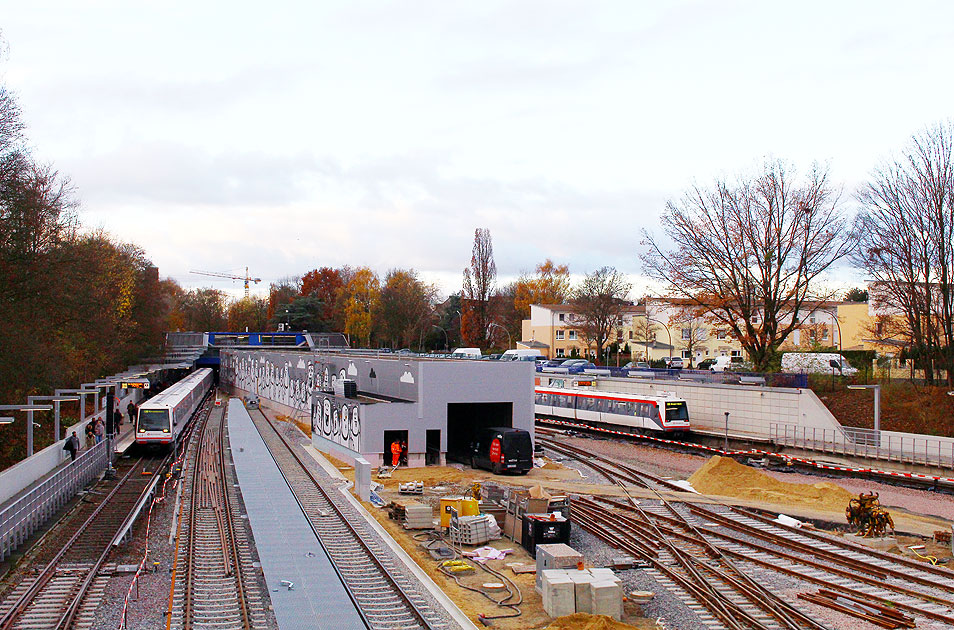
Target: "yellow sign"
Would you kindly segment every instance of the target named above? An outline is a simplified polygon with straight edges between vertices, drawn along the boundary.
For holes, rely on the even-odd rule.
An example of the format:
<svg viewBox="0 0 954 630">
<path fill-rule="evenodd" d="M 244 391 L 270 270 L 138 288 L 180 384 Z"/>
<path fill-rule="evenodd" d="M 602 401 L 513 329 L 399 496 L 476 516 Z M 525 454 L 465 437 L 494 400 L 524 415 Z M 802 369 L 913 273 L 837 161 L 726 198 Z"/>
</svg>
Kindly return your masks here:
<svg viewBox="0 0 954 630">
<path fill-rule="evenodd" d="M 119 385 L 124 389 L 149 389 L 149 381 L 124 381 Z"/>
</svg>

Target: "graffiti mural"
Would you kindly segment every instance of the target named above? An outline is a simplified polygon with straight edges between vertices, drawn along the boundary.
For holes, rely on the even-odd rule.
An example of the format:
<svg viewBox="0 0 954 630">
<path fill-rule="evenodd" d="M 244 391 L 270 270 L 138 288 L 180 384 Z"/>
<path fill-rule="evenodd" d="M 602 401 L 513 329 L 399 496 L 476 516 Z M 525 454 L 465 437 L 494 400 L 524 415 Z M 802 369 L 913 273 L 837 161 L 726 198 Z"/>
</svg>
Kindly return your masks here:
<svg viewBox="0 0 954 630">
<path fill-rule="evenodd" d="M 347 370 L 331 363 L 323 363 L 308 355 L 235 351 L 221 353 L 220 377 L 222 382 L 308 414 L 310 418 L 313 433 L 356 452 L 360 449 L 361 419 L 358 405 L 330 394 L 337 380 L 349 378 Z"/>
</svg>

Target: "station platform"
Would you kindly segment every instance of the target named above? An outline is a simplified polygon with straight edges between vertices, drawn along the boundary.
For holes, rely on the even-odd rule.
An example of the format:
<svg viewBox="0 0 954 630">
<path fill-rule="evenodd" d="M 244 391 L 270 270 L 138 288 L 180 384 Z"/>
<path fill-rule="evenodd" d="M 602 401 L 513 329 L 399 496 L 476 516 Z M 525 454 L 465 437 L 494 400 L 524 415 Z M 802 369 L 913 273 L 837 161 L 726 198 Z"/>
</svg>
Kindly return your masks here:
<svg viewBox="0 0 954 630">
<path fill-rule="evenodd" d="M 365 624 L 325 552 L 241 401 L 232 398 L 228 405 L 228 426 L 232 457 L 278 626 L 282 630 L 316 629 L 331 630 L 364 628 Z"/>
</svg>

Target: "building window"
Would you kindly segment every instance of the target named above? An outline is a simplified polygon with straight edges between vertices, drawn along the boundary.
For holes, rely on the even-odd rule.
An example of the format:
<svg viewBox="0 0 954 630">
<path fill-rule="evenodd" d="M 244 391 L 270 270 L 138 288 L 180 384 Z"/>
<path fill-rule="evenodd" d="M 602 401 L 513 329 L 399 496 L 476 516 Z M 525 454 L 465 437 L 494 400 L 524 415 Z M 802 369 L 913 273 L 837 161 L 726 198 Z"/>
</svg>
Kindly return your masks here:
<svg viewBox="0 0 954 630">
<path fill-rule="evenodd" d="M 682 358 L 687 359 L 691 358 L 692 354 L 691 352 L 687 350 L 683 350 L 682 353 Z"/>
<path fill-rule="evenodd" d="M 829 331 L 827 327 L 822 330 L 822 339 L 826 341 L 829 337 Z"/>
<path fill-rule="evenodd" d="M 561 358 L 565 357 L 565 349 L 563 348 L 557 348 L 556 351 L 556 357 Z"/>
<path fill-rule="evenodd" d="M 559 313 L 558 318 L 558 320 L 562 322 L 565 321 L 565 314 L 563 313 Z"/>
<path fill-rule="evenodd" d="M 812 315 L 811 317 L 810 315 L 809 322 L 810 324 L 814 324 L 816 323 L 816 319 L 814 315 Z"/>
<path fill-rule="evenodd" d="M 573 330 L 570 330 L 568 339 L 571 340 L 576 340 L 577 338 L 577 331 Z"/>
<path fill-rule="evenodd" d="M 556 333 L 556 339 L 559 340 L 564 340 L 565 336 L 565 331 L 561 330 L 557 330 Z"/>
<path fill-rule="evenodd" d="M 740 350 L 731 350 L 730 355 L 732 357 L 741 357 L 742 355 Z"/>
<path fill-rule="evenodd" d="M 634 334 L 632 330 L 628 331 L 628 338 L 629 340 L 633 340 L 634 338 Z"/>
<path fill-rule="evenodd" d="M 717 329 L 716 334 L 716 338 L 720 340 L 722 340 L 726 339 L 727 335 L 726 331 L 723 329 Z"/>
<path fill-rule="evenodd" d="M 753 324 L 758 324 L 759 322 L 759 317 L 758 315 L 754 315 L 753 317 L 752 315 L 751 322 Z"/>
<path fill-rule="evenodd" d="M 692 336 L 692 332 L 691 328 L 682 328 L 681 332 L 681 336 L 682 340 L 690 340 Z"/>
</svg>

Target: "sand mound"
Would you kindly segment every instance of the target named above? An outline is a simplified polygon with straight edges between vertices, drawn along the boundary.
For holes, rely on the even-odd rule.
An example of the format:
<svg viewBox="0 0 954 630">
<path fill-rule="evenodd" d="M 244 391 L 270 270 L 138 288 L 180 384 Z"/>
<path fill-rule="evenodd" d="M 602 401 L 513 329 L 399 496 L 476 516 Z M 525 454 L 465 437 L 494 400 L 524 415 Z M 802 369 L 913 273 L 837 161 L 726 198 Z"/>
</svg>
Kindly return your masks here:
<svg viewBox="0 0 954 630">
<path fill-rule="evenodd" d="M 805 506 L 834 511 L 843 511 L 853 496 L 850 492 L 833 483 L 823 482 L 808 484 L 786 483 L 760 471 L 741 464 L 730 458 L 713 456 L 688 479 L 693 487 L 701 493 L 748 499 L 784 505 Z"/>
<path fill-rule="evenodd" d="M 574 614 L 556 618 L 545 630 L 634 630 L 635 626 L 619 622 L 608 616 L 604 615 L 594 615 L 586 613 L 574 613 Z"/>
</svg>

